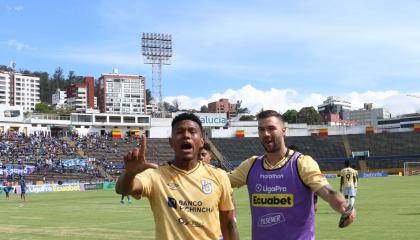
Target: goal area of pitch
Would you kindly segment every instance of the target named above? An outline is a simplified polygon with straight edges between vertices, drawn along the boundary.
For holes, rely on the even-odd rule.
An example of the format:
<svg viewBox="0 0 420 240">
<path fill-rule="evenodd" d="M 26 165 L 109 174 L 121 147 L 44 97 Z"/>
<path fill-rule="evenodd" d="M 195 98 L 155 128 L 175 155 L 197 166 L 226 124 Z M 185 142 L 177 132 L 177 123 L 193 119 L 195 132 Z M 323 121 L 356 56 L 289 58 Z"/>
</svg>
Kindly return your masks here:
<svg viewBox="0 0 420 240">
<path fill-rule="evenodd" d="M 416 175 L 420 176 L 420 162 L 404 162 L 404 176 L 409 176 Z"/>
</svg>

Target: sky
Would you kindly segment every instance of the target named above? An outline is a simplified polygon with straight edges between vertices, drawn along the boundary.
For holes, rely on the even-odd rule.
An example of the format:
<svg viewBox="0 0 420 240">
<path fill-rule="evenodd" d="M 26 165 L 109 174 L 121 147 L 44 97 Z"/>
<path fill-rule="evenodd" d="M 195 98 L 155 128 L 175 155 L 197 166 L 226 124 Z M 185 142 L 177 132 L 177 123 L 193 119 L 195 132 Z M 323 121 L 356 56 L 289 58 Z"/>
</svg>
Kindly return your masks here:
<svg viewBox="0 0 420 240">
<path fill-rule="evenodd" d="M 376 107 L 388 108 L 393 116 L 420 111 L 420 99 L 406 95 L 420 95 L 420 1 L 331 1 L 327 0 L 311 1 L 287 0 L 233 1 L 129 1 L 123 0 L 115 1 L 83 0 L 61 1 L 46 0 L 40 1 L 0 0 L 0 20 L 2 27 L 0 34 L 0 65 L 7 65 L 12 61 L 16 62 L 16 68 L 53 73 L 59 65 L 67 74 L 71 69 L 78 75 L 99 77 L 103 73 L 110 73 L 115 67 L 123 74 L 145 75 L 147 88 L 152 88 L 152 66 L 144 64 L 140 49 L 142 32 L 152 32 L 172 34 L 174 55 L 170 65 L 163 67 L 163 99 L 171 103 L 176 98 L 181 104 L 181 108 L 196 108 L 221 98 L 227 98 L 232 102 L 239 100 L 254 113 L 262 109 L 286 110 L 319 105 L 329 96 L 339 96 L 351 102 L 354 109 L 362 108 L 364 102 L 371 102 Z"/>
</svg>

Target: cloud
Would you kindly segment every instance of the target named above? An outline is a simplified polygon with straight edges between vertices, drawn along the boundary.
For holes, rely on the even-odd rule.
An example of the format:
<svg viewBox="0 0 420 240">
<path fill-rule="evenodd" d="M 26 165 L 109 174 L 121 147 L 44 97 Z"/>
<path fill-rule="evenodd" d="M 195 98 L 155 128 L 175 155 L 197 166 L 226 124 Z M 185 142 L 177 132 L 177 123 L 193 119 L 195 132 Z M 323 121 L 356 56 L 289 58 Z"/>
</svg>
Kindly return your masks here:
<svg viewBox="0 0 420 240">
<path fill-rule="evenodd" d="M 15 49 L 19 51 L 22 50 L 27 49 L 31 49 L 28 44 L 26 44 L 19 42 L 16 40 L 9 40 L 8 42 L 8 46 L 15 48 L 17 48 Z"/>
<path fill-rule="evenodd" d="M 7 10 L 10 11 L 20 12 L 24 10 L 24 6 L 20 5 L 15 5 L 17 6 L 7 6 Z"/>
<path fill-rule="evenodd" d="M 228 89 L 221 93 L 215 93 L 208 97 L 204 97 L 192 98 L 184 95 L 178 96 L 168 96 L 163 99 L 171 104 L 174 99 L 178 99 L 180 103 L 180 107 L 184 109 L 199 109 L 203 105 L 207 105 L 207 103 L 219 100 L 221 98 L 227 98 L 230 102 L 234 103 L 238 100 L 242 100 L 242 107 L 246 107 L 250 109 L 253 114 L 257 113 L 261 108 L 277 110 L 283 113 L 289 109 L 294 109 L 299 110 L 303 107 L 313 106 L 316 110 L 318 105 L 322 103 L 329 96 L 318 93 L 312 93 L 304 94 L 292 89 L 281 89 L 273 88 L 266 90 L 257 89 L 251 85 L 246 85 L 238 89 Z M 411 97 L 404 93 L 394 90 L 389 90 L 385 91 L 380 91 L 352 92 L 340 94 L 341 97 L 351 102 L 353 110 L 362 108 L 364 103 L 372 103 L 376 108 L 380 107 L 387 108 L 394 116 L 406 113 L 412 113 L 420 110 L 420 98 Z M 411 94 L 420 96 L 420 93 L 411 93 Z"/>
</svg>

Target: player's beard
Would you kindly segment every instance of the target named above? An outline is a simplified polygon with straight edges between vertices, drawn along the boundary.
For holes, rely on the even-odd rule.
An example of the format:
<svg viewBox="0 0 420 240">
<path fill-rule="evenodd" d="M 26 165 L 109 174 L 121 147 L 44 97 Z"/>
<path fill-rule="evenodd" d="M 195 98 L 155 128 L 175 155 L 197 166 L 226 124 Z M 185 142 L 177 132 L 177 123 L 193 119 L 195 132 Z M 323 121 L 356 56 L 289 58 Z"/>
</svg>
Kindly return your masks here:
<svg viewBox="0 0 420 240">
<path fill-rule="evenodd" d="M 264 148 L 267 153 L 273 153 L 279 151 L 281 148 L 281 143 L 280 138 L 274 138 L 273 140 L 272 147 L 269 147 L 264 144 L 264 143 L 262 144 Z"/>
</svg>

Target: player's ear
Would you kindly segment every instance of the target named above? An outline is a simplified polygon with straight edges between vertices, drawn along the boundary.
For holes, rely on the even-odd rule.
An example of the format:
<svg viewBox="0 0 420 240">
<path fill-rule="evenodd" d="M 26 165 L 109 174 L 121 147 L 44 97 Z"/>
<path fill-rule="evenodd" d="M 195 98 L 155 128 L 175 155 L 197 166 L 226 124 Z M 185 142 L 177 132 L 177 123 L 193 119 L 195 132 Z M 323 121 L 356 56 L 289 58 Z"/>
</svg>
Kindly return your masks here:
<svg viewBox="0 0 420 240">
<path fill-rule="evenodd" d="M 285 128 L 284 126 L 281 130 L 284 135 L 286 134 L 287 130 L 286 126 Z"/>
<path fill-rule="evenodd" d="M 201 137 L 200 140 L 200 149 L 204 147 L 204 143 L 205 141 L 203 137 Z"/>
</svg>

